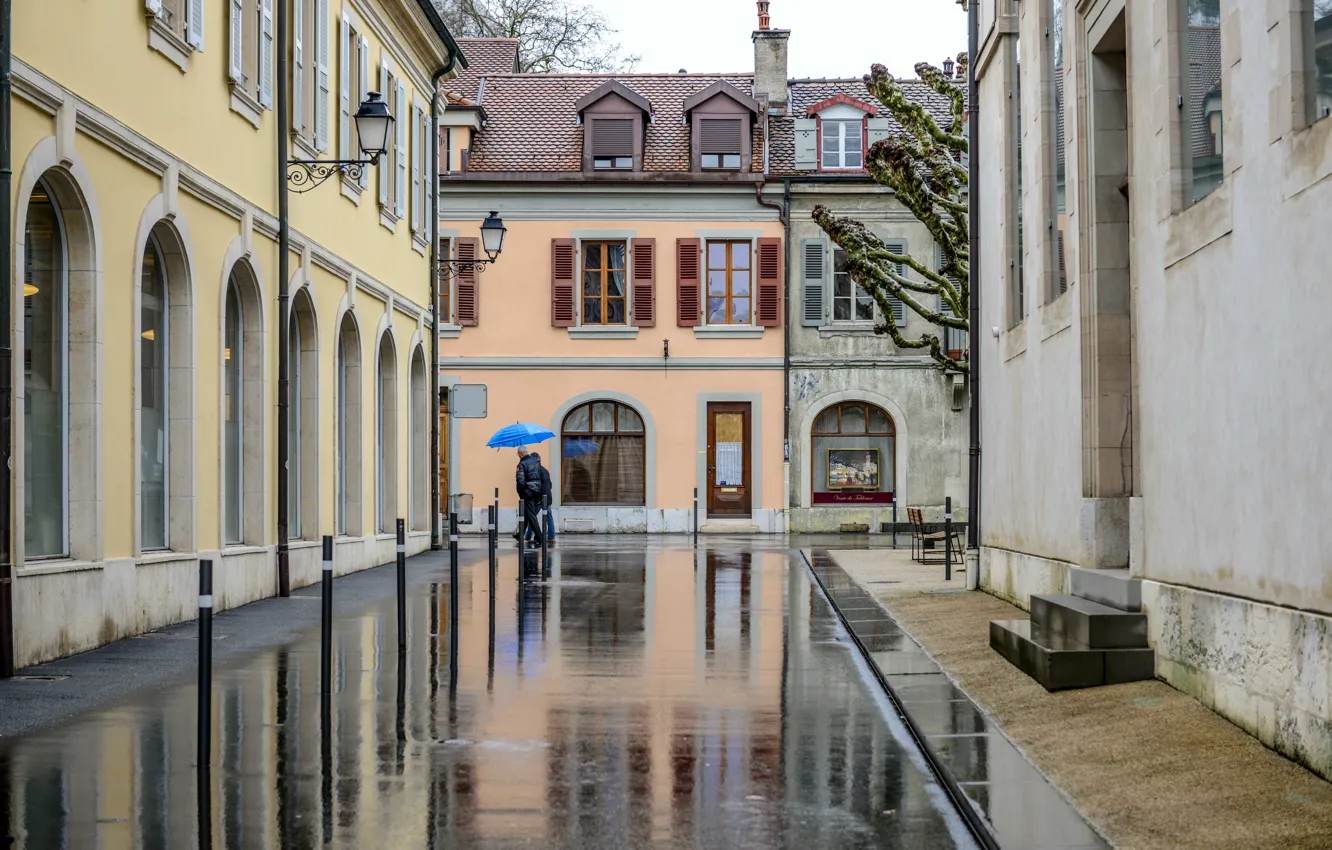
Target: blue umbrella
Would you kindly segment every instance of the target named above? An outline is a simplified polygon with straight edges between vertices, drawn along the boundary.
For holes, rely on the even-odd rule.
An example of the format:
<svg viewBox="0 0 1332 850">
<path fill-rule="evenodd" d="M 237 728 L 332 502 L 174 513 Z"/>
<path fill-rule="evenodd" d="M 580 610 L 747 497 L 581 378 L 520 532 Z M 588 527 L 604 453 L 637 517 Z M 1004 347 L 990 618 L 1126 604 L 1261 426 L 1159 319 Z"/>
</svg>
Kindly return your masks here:
<svg viewBox="0 0 1332 850">
<path fill-rule="evenodd" d="M 488 441 L 487 446 L 493 448 L 516 447 L 542 442 L 552 438 L 555 434 L 541 426 L 530 423 L 516 423 L 499 429 Z"/>
<path fill-rule="evenodd" d="M 599 444 L 591 440 L 576 438 L 568 438 L 564 440 L 563 452 L 565 457 L 576 457 L 600 451 Z"/>
</svg>

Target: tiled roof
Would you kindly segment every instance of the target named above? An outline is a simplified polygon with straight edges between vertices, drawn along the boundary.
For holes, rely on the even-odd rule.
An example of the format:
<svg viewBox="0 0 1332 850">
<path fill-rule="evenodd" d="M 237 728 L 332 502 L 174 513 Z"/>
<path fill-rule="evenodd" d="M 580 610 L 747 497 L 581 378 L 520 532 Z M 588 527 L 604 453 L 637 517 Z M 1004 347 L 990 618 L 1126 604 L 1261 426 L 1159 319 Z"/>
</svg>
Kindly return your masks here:
<svg viewBox="0 0 1332 850">
<path fill-rule="evenodd" d="M 1189 34 L 1189 119 L 1192 129 L 1192 155 L 1197 158 L 1216 155 L 1216 143 L 1203 108 L 1207 95 L 1213 91 L 1220 92 L 1221 72 L 1221 45 L 1219 28 L 1214 26 L 1191 26 Z"/>
<path fill-rule="evenodd" d="M 690 165 L 690 129 L 683 121 L 683 103 L 690 95 L 723 79 L 746 94 L 752 93 L 753 74 L 487 74 L 481 103 L 488 117 L 484 130 L 477 135 L 470 150 L 469 172 L 580 172 L 582 168 L 583 127 L 577 122 L 577 100 L 613 78 L 650 101 L 654 119 L 647 127 L 644 155 L 644 172 L 688 172 Z M 754 134 L 753 170 L 762 171 L 762 133 L 759 125 Z"/>
<path fill-rule="evenodd" d="M 518 40 L 514 38 L 459 38 L 457 42 L 469 64 L 457 77 L 444 84 L 447 90 L 470 100 L 476 100 L 482 77 L 492 74 L 512 73 L 516 70 L 518 57 Z"/>
</svg>

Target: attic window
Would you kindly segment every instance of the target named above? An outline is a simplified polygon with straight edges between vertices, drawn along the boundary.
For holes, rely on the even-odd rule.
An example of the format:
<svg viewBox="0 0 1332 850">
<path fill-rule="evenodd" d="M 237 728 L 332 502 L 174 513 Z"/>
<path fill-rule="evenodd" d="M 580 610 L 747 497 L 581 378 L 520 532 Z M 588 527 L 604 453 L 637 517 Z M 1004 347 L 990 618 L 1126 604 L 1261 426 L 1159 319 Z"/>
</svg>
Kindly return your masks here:
<svg viewBox="0 0 1332 850">
<path fill-rule="evenodd" d="M 634 142 L 633 135 L 634 123 L 633 119 L 617 119 L 592 119 L 593 167 L 598 170 L 631 170 L 634 166 Z"/>
<path fill-rule="evenodd" d="M 706 119 L 701 119 L 701 168 L 706 169 L 727 169 L 734 170 L 741 168 L 741 156 L 743 132 L 741 119 Z"/>
</svg>

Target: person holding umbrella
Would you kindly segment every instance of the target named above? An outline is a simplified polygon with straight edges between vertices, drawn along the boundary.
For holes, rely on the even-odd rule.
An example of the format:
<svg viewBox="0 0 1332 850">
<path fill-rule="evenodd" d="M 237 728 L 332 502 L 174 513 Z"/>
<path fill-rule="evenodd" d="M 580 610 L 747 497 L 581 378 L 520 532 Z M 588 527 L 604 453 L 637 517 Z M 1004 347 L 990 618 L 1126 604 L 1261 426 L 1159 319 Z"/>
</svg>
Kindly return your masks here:
<svg viewBox="0 0 1332 850">
<path fill-rule="evenodd" d="M 539 455 L 529 452 L 525 446 L 517 446 L 518 463 L 515 474 L 515 485 L 521 508 L 518 526 L 513 536 L 517 541 L 525 531 L 541 533 L 538 514 L 543 497 L 543 469 L 541 465 Z"/>
<path fill-rule="evenodd" d="M 541 483 L 541 492 L 538 503 L 538 508 L 545 506 L 545 528 L 546 538 L 550 543 L 554 543 L 556 534 L 553 518 L 553 510 L 549 507 L 553 494 L 553 489 L 549 471 L 541 462 L 541 458 L 538 452 L 531 452 L 527 457 L 535 458 L 540 475 Z M 535 539 L 538 532 L 533 526 L 528 526 L 525 538 L 530 541 Z"/>
</svg>

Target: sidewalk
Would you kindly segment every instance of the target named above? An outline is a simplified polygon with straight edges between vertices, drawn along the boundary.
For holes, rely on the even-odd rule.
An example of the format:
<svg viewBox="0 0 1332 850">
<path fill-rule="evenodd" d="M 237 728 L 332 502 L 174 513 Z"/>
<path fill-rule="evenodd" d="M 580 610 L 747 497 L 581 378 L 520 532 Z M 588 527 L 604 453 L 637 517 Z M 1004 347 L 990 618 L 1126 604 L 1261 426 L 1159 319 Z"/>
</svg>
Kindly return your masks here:
<svg viewBox="0 0 1332 850">
<path fill-rule="evenodd" d="M 921 591 L 965 589 L 965 573 L 955 572 L 951 584 L 944 582 L 942 565 L 921 566 L 911 561 L 908 549 L 892 551 L 829 551 L 829 555 L 888 611 L 956 683 L 1109 840 L 1121 848 L 1243 848 L 1320 849 L 1332 848 L 1332 785 L 1277 754 L 1191 698 L 1158 681 L 1049 693 L 989 648 L 988 621 L 1027 617 L 1024 611 L 984 593 L 930 593 Z"/>
</svg>

